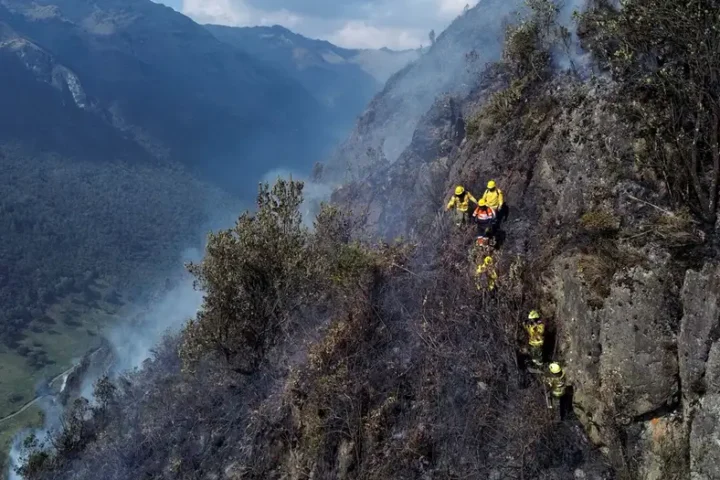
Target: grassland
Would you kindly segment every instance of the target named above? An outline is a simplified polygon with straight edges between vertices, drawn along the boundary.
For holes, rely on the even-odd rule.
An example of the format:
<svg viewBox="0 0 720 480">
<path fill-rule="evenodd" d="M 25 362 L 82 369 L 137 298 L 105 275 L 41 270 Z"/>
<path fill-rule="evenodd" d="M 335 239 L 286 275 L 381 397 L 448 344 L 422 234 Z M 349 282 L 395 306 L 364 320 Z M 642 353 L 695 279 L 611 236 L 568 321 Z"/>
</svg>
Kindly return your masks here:
<svg viewBox="0 0 720 480">
<path fill-rule="evenodd" d="M 99 344 L 102 330 L 117 319 L 122 300 L 110 302 L 102 300 L 109 289 L 107 284 L 99 281 L 90 287 L 93 299 L 89 302 L 87 293 L 70 295 L 44 312 L 53 322 L 47 321 L 41 328 L 33 327 L 26 332 L 26 337 L 20 344 L 26 348 L 19 351 L 0 346 L 0 464 L 3 464 L 14 436 L 24 429 L 41 426 L 43 422 L 41 409 L 35 405 L 26 406 L 40 395 L 50 391 L 49 383 L 74 365 L 86 352 Z M 44 365 L 40 368 L 32 361 L 32 357 L 44 359 Z M 1 477 L 5 475 L 7 470 L 3 465 Z"/>
</svg>

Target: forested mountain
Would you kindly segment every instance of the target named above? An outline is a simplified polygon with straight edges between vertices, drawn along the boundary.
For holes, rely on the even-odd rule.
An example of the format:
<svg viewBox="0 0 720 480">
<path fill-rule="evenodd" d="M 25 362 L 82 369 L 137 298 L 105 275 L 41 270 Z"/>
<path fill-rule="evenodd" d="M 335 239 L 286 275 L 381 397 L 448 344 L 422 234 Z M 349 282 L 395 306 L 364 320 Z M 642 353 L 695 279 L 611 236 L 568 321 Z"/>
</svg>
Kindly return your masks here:
<svg viewBox="0 0 720 480">
<path fill-rule="evenodd" d="M 219 39 L 249 53 L 283 71 L 300 82 L 317 100 L 331 111 L 337 128 L 336 133 L 344 138 L 357 117 L 364 109 L 374 94 L 380 90 L 390 76 L 421 56 L 420 50 L 394 51 L 386 49 L 373 50 L 347 49 L 336 46 L 326 41 L 310 39 L 294 33 L 282 26 L 240 28 L 215 25 L 207 25 L 208 30 Z"/>
<path fill-rule="evenodd" d="M 254 187 L 255 180 L 273 166 L 304 167 L 316 161 L 327 137 L 324 133 L 326 110 L 296 81 L 249 55 L 218 40 L 204 28 L 171 9 L 146 0 L 98 0 L 87 2 L 68 0 L 48 0 L 34 1 L 3 0 L 0 4 L 0 21 L 3 25 L 3 51 L 14 55 L 38 84 L 53 85 L 58 102 L 64 91 L 75 91 L 72 102 L 65 102 L 65 115 L 90 117 L 97 126 L 135 143 L 154 157 L 181 163 L 193 171 L 235 193 Z M 2 109 L 3 123 L 15 123 L 15 115 L 25 115 L 22 132 L 40 146 L 54 137 L 35 135 L 45 122 L 54 122 L 70 131 L 55 135 L 70 145 L 79 145 L 81 139 L 97 137 L 81 128 L 69 128 L 66 123 L 45 115 L 38 104 L 27 110 Z M 103 152 L 129 154 L 128 148 L 115 148 Z M 31 88 L 14 91 L 20 95 L 29 95 Z"/>
<path fill-rule="evenodd" d="M 472 51 L 448 49 L 442 58 L 464 72 L 460 86 L 447 76 L 428 86 L 433 54 L 397 75 L 377 98 L 343 154 L 345 163 L 374 162 L 336 192 L 308 229 L 300 216 L 303 186 L 291 180 L 260 188 L 256 212 L 241 214 L 235 226 L 212 235 L 204 259 L 189 269 L 205 292 L 203 307 L 178 335 L 167 337 L 141 372 L 97 380 L 93 400 L 68 401 L 63 423 L 49 449 L 30 437 L 22 471 L 29 480 L 94 480 L 101 470 L 106 480 L 134 478 L 351 479 L 714 480 L 720 478 L 720 329 L 719 100 L 720 23 L 717 0 L 626 0 L 619 5 L 595 1 L 568 26 L 555 1 L 532 0 L 528 12 L 508 23 L 502 46 L 486 45 L 493 62 L 480 68 Z M 506 194 L 495 246 L 477 245 L 477 229 L 453 223 L 443 210 L 458 183 L 479 194 L 492 178 Z M 438 38 L 494 38 L 489 27 L 508 19 L 501 15 L 479 22 L 489 5 L 481 1 Z M 545 329 L 539 365 L 526 359 L 530 338 L 524 328 L 531 310 L 539 310 Z M 565 56 L 571 57 L 569 27 L 576 32 L 595 76 L 581 76 Z M 413 126 L 386 153 L 366 151 L 404 119 Z M 442 87 L 453 95 L 433 95 Z"/>
<path fill-rule="evenodd" d="M 182 248 L 200 246 L 209 221 L 242 203 L 251 204 L 260 176 L 275 168 L 308 169 L 329 146 L 331 115 L 297 80 L 249 54 L 218 40 L 203 27 L 169 8 L 147 0 L 0 0 L 0 228 L 3 240 L 0 244 L 0 341 L 0 417 L 13 412 L 31 398 L 39 380 L 68 368 L 63 363 L 82 353 L 59 345 L 75 333 L 90 342 L 96 333 L 95 317 L 117 303 L 122 294 L 143 292 L 147 284 L 163 278 L 168 267 L 177 265 Z M 62 359 L 52 355 L 62 349 Z"/>
</svg>

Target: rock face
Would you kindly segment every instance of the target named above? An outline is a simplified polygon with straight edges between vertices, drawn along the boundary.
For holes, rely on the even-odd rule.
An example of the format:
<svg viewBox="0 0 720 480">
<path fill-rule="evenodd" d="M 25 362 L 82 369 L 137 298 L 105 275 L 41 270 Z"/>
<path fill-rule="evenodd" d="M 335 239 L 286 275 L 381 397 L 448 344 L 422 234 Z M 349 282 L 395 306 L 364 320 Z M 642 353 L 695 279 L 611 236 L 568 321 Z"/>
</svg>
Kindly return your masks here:
<svg viewBox="0 0 720 480">
<path fill-rule="evenodd" d="M 678 341 L 680 376 L 683 387 L 683 398 L 684 414 L 689 432 L 690 471 L 692 480 L 708 480 L 720 478 L 720 269 L 719 265 L 707 265 L 699 272 L 691 271 L 687 273 L 682 291 L 682 297 L 684 309 Z"/>
<path fill-rule="evenodd" d="M 679 401 L 678 365 L 671 323 L 668 286 L 661 280 L 667 276 L 660 267 L 650 271 L 638 268 L 614 275 L 610 292 L 602 308 L 595 310 L 588 309 L 586 288 L 581 283 L 582 262 L 576 258 L 558 260 L 555 270 L 560 281 L 556 292 L 557 304 L 556 317 L 560 322 L 560 348 L 564 353 L 568 376 L 573 386 L 575 411 L 595 443 L 606 447 L 612 461 L 620 471 L 637 475 L 642 471 L 646 472 L 641 478 L 669 478 L 667 469 L 662 463 L 673 453 L 681 463 L 685 457 L 682 442 L 667 444 L 667 436 L 679 437 L 680 427 L 668 413 L 675 411 Z M 669 453 L 667 447 L 673 447 L 675 451 Z"/>
<path fill-rule="evenodd" d="M 422 219 L 439 215 L 453 185 L 459 183 L 479 195 L 488 179 L 495 179 L 504 191 L 510 214 L 503 226 L 505 240 L 496 256 L 500 271 L 506 273 L 517 258 L 526 262 L 529 277 L 526 289 L 557 329 L 556 357 L 564 362 L 573 393 L 574 412 L 592 442 L 603 451 L 620 478 L 651 480 L 706 480 L 720 478 L 720 294 L 720 268 L 701 264 L 705 250 L 679 256 L 672 242 L 682 237 L 683 253 L 693 252 L 704 237 L 675 213 L 663 212 L 647 204 L 667 205 L 662 184 L 635 164 L 633 133 L 614 113 L 611 84 L 575 85 L 559 80 L 528 97 L 527 114 L 510 122 L 501 132 L 481 138 L 460 139 L 452 134 L 474 113 L 470 105 L 481 104 L 502 79 L 491 80 L 468 96 L 444 100 L 425 115 L 411 143 L 395 164 L 378 167 L 367 181 L 341 189 L 343 199 L 359 210 L 369 208 L 368 228 L 388 236 L 417 234 L 421 239 L 428 226 Z M 423 197 L 418 188 L 423 183 L 437 188 L 425 188 Z"/>
</svg>

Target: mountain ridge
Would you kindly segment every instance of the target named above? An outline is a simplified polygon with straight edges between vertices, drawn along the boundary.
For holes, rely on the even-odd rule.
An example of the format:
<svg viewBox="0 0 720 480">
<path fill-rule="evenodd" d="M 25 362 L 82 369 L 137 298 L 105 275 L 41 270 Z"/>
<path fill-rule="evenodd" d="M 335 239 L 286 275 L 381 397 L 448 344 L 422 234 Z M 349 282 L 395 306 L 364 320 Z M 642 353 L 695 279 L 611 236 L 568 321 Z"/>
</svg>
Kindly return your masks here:
<svg viewBox="0 0 720 480">
<path fill-rule="evenodd" d="M 401 52 L 361 49 L 345 49 L 324 40 L 310 39 L 277 25 L 270 27 L 232 27 L 216 25 L 205 25 L 207 29 L 220 40 L 267 62 L 300 82 L 314 97 L 317 101 L 328 109 L 337 127 L 334 133 L 338 143 L 345 137 L 374 94 L 380 91 L 391 72 L 395 72 L 420 57 L 420 52 L 415 50 Z"/>
<path fill-rule="evenodd" d="M 13 30 L 50 54 L 78 77 L 86 93 L 103 113 L 103 119 L 157 146 L 152 153 L 161 152 L 227 188 L 237 191 L 237 182 L 227 183 L 228 174 L 218 175 L 214 170 L 224 167 L 238 175 L 237 163 L 242 163 L 252 178 L 259 178 L 263 173 L 252 162 L 260 156 L 273 159 L 277 165 L 287 162 L 291 150 L 281 146 L 290 143 L 294 144 L 292 166 L 311 165 L 321 149 L 324 136 L 322 129 L 311 127 L 322 123 L 325 113 L 301 85 L 282 73 L 244 53 L 221 42 L 196 23 L 171 9 L 145 0 L 135 0 L 129 4 L 107 0 L 78 4 L 64 0 L 27 3 L 3 0 L 0 20 L 11 24 Z M 287 138 L 287 142 L 266 142 L 267 131 Z M 280 107 L 285 113 L 282 117 L 269 112 Z M 158 34 L 159 27 L 165 28 L 170 35 Z M 316 137 L 316 146 L 306 139 Z M 252 182 L 240 182 L 246 189 Z M 245 157 L 243 162 L 230 160 Z M 234 132 L 242 132 L 240 139 Z"/>
</svg>

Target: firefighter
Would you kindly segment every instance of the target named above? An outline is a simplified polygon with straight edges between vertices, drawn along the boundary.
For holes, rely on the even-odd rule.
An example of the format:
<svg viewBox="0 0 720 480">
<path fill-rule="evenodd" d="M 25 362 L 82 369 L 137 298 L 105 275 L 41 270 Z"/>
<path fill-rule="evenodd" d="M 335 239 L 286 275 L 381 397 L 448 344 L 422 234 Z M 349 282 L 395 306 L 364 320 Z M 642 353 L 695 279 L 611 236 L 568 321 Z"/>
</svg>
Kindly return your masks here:
<svg viewBox="0 0 720 480">
<path fill-rule="evenodd" d="M 497 271 L 496 271 L 492 257 L 486 256 L 481 264 L 477 268 L 476 273 L 477 281 L 476 285 L 479 291 L 482 287 L 480 280 L 481 277 L 485 277 L 487 284 L 487 289 L 492 292 L 495 288 L 496 281 L 498 277 Z"/>
<path fill-rule="evenodd" d="M 489 207 L 483 199 L 480 199 L 473 215 L 478 225 L 478 234 L 477 243 L 484 246 L 489 244 L 494 235 L 496 215 L 494 211 Z"/>
<path fill-rule="evenodd" d="M 529 313 L 527 321 L 524 323 L 524 328 L 528 336 L 528 349 L 531 362 L 537 367 L 541 367 L 543 363 L 543 356 L 544 340 L 545 326 L 537 310 L 533 310 Z"/>
<path fill-rule="evenodd" d="M 564 371 L 558 362 L 553 362 L 548 366 L 548 370 L 545 381 L 550 390 L 551 397 L 558 402 L 552 402 L 559 404 L 560 399 L 565 395 L 566 391 L 565 373 Z"/>
<path fill-rule="evenodd" d="M 488 207 L 490 207 L 497 215 L 503 207 L 504 201 L 503 193 L 497 186 L 495 180 L 490 180 L 487 185 L 487 187 L 480 201 L 484 201 Z"/>
<path fill-rule="evenodd" d="M 455 193 L 447 205 L 446 209 L 449 210 L 455 207 L 454 216 L 456 225 L 460 226 L 460 225 L 468 223 L 471 217 L 470 202 L 478 203 L 474 196 L 462 186 L 458 185 L 455 189 Z"/>
</svg>

